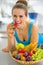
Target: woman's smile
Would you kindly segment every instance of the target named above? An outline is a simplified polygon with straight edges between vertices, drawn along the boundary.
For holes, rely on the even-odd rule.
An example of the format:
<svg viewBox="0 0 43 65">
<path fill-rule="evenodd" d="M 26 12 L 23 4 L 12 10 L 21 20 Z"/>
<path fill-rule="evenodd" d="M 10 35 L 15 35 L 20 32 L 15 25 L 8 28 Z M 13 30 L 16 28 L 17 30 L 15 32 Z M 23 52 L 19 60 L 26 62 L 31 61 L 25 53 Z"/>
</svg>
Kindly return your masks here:
<svg viewBox="0 0 43 65">
<path fill-rule="evenodd" d="M 14 23 L 20 24 L 23 22 L 20 21 L 18 21 Z"/>
</svg>

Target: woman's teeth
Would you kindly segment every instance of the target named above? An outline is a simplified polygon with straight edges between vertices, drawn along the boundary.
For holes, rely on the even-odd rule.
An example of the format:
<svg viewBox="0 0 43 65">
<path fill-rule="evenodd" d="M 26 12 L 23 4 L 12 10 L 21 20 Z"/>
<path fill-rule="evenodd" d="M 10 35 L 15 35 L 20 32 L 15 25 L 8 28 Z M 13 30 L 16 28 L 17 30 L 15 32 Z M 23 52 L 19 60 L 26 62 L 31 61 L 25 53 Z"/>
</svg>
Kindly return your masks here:
<svg viewBox="0 0 43 65">
<path fill-rule="evenodd" d="M 20 24 L 22 22 L 17 22 L 17 24 Z"/>
</svg>

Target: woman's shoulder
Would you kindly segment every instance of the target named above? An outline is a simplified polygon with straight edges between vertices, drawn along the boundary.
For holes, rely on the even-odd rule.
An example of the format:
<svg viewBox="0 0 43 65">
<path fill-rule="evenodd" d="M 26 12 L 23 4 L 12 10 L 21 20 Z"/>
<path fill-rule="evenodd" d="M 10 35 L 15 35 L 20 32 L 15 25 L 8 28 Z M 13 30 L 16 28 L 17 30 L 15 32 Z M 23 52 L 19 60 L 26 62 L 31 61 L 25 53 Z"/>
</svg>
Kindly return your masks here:
<svg viewBox="0 0 43 65">
<path fill-rule="evenodd" d="M 27 23 L 27 26 L 32 25 L 34 26 L 34 23 L 29 21 L 25 22 Z"/>
<path fill-rule="evenodd" d="M 39 27 L 32 22 L 28 21 L 26 22 L 27 24 L 27 26 L 32 25 L 32 28 L 37 28 Z"/>
<path fill-rule="evenodd" d="M 30 22 L 29 20 L 27 21 L 26 22 L 27 26 L 29 26 Z"/>
</svg>

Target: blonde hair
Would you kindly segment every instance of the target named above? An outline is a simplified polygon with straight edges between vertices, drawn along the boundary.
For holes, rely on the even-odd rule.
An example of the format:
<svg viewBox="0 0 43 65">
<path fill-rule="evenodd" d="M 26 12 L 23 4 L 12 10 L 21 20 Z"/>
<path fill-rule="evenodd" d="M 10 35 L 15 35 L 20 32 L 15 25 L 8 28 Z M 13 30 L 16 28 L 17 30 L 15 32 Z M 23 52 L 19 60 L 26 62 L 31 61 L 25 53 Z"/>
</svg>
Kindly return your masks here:
<svg viewBox="0 0 43 65">
<path fill-rule="evenodd" d="M 28 9 L 28 5 L 26 0 L 18 0 L 14 6 L 13 6 L 12 10 L 12 14 L 13 14 L 13 10 L 16 8 L 24 9 L 25 10 L 25 14 L 27 17 Z"/>
</svg>

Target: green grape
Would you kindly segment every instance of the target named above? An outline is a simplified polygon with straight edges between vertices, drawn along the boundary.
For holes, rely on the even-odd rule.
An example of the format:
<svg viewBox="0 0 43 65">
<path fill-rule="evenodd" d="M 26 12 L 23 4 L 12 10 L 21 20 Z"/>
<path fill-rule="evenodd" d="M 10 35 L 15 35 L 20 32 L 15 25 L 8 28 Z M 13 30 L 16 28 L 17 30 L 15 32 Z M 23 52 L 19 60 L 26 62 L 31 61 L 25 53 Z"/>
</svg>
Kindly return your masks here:
<svg viewBox="0 0 43 65">
<path fill-rule="evenodd" d="M 38 60 L 40 60 L 40 58 L 36 58 L 36 62 Z"/>
<path fill-rule="evenodd" d="M 39 60 L 43 58 L 43 50 L 39 48 L 36 49 L 37 52 L 36 53 L 32 55 L 32 59 L 36 61 L 37 60 Z"/>
<path fill-rule="evenodd" d="M 32 59 L 33 60 L 35 60 L 35 56 L 33 54 Z"/>
</svg>

